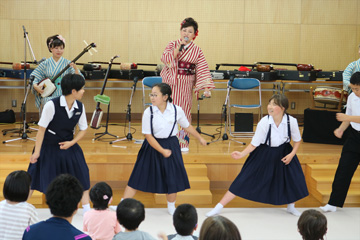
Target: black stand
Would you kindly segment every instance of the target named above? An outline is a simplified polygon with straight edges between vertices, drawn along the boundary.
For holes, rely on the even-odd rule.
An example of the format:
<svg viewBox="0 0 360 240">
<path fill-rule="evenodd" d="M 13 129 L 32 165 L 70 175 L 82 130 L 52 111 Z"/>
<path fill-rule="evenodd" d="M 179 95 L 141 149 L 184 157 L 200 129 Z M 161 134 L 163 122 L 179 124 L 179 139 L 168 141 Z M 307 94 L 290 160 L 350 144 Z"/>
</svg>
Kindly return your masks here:
<svg viewBox="0 0 360 240">
<path fill-rule="evenodd" d="M 131 104 L 134 93 L 136 89 L 136 85 L 138 80 L 138 77 L 135 77 L 134 80 L 134 85 L 132 86 L 132 90 L 129 103 L 127 108 L 126 119 L 127 120 L 129 121 L 128 126 L 128 132 L 125 138 L 120 139 L 112 141 L 109 143 L 112 144 L 121 141 L 125 141 L 125 140 L 129 141 L 136 140 L 134 141 L 138 141 L 140 140 L 133 139 L 133 137 L 131 133 Z"/>
<path fill-rule="evenodd" d="M 29 129 L 28 130 L 29 127 L 26 121 L 26 103 L 28 94 L 34 80 L 34 78 L 29 80 L 29 82 L 27 85 L 27 71 L 26 64 L 27 66 L 26 55 L 26 51 L 27 43 L 34 59 L 34 63 L 37 63 L 35 56 L 31 47 L 30 40 L 29 42 L 28 35 L 28 31 L 27 33 L 24 26 L 21 27 L 23 27 L 24 35 L 24 87 L 25 97 L 21 107 L 21 111 L 23 118 L 23 127 L 12 129 L 6 129 L 2 130 L 3 135 L 5 136 L 8 132 L 15 133 L 19 133 L 20 136 L 21 134 L 21 138 L 19 138 L 11 140 L 3 141 L 3 143 L 5 143 L 22 139 L 29 139 L 35 141 L 34 139 L 28 138 L 27 133 L 31 133 Z M 31 128 L 31 129 L 36 130 L 38 129 Z"/>
<path fill-rule="evenodd" d="M 200 100 L 202 100 L 206 97 L 201 96 L 203 97 L 199 97 L 198 95 L 198 99 L 197 114 L 198 118 L 197 116 L 197 124 L 196 131 L 200 134 L 201 134 L 211 137 L 213 140 L 215 137 L 215 135 L 208 134 L 201 131 L 200 124 Z"/>
<path fill-rule="evenodd" d="M 35 77 L 33 76 L 31 76 L 29 80 L 29 82 L 26 88 L 26 92 L 25 97 L 22 104 L 21 109 L 23 116 L 23 128 L 21 129 L 22 131 L 20 132 L 21 136 L 22 137 L 14 139 L 3 141 L 3 143 L 6 143 L 19 140 L 26 140 L 28 139 L 34 141 L 36 140 L 28 137 L 27 133 L 29 133 L 29 130 L 27 130 L 28 126 L 26 122 L 26 103 L 28 95 Z"/>
<path fill-rule="evenodd" d="M 97 140 L 106 135 L 109 135 L 116 138 L 120 138 L 119 137 L 108 132 L 108 124 L 109 120 L 110 106 L 110 101 L 108 105 L 107 116 L 105 128 L 105 132 L 101 133 L 95 133 L 95 139 L 94 137 L 93 141 Z"/>
<path fill-rule="evenodd" d="M 225 127 L 223 137 L 222 135 L 222 139 L 219 138 L 219 139 L 209 142 L 208 143 L 208 144 L 220 141 L 221 140 L 229 140 L 234 141 L 243 145 L 246 145 L 246 143 L 239 141 L 238 141 L 234 139 L 229 139 L 227 132 L 228 123 L 227 119 L 228 115 L 227 112 L 228 102 L 231 90 L 231 87 L 230 87 L 234 79 L 234 75 L 231 75 L 229 80 L 230 82 L 227 87 L 227 93 L 225 101 L 222 108 L 222 116 L 224 119 L 224 123 Z"/>
</svg>

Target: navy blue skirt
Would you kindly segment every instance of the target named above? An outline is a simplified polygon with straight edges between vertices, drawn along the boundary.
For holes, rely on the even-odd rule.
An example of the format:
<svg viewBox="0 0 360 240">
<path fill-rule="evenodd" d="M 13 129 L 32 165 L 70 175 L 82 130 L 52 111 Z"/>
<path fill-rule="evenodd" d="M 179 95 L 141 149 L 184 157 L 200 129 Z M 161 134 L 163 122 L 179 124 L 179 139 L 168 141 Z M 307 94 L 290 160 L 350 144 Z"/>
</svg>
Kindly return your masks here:
<svg viewBox="0 0 360 240">
<path fill-rule="evenodd" d="M 280 205 L 292 203 L 309 195 L 308 192 L 303 172 L 296 154 L 288 165 L 286 165 L 280 160 L 292 151 L 292 147 L 289 143 L 285 143 L 277 147 L 270 147 L 264 144 L 257 147 L 249 156 L 245 162 L 241 171 L 232 184 L 229 189 L 230 192 L 242 198 L 258 202 L 276 205 Z"/>
<path fill-rule="evenodd" d="M 29 163 L 28 171 L 32 178 L 31 189 L 46 193 L 47 188 L 51 181 L 58 175 L 67 173 L 75 177 L 79 180 L 83 187 L 84 191 L 89 189 L 90 187 L 89 170 L 84 157 L 83 152 L 79 145 L 75 144 L 70 148 L 65 150 L 61 150 L 59 144 L 48 144 L 44 143 L 41 149 L 40 156 L 37 162 L 33 164 Z"/>
<path fill-rule="evenodd" d="M 145 139 L 141 148 L 139 151 L 135 165 L 127 185 L 133 188 L 144 192 L 159 193 L 164 193 L 168 194 L 180 192 L 190 188 L 187 174 L 184 165 L 181 153 L 179 142 L 176 136 L 164 139 L 156 139 L 161 146 L 165 149 L 169 149 L 173 152 L 170 157 L 166 158 L 160 153 L 152 147 L 150 145 L 146 139 Z"/>
</svg>

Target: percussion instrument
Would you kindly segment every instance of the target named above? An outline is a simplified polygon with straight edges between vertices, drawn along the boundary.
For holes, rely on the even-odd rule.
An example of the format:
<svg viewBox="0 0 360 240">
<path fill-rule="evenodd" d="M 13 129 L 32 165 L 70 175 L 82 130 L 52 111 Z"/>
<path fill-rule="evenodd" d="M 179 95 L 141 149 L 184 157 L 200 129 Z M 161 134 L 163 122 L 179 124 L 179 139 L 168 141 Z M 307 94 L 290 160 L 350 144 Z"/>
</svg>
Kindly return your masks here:
<svg viewBox="0 0 360 240">
<path fill-rule="evenodd" d="M 55 92 L 57 87 L 55 83 L 59 76 L 60 77 L 70 66 L 70 62 L 66 67 L 57 74 L 53 79 L 49 79 L 49 78 L 41 80 L 38 84 L 39 87 L 43 90 L 44 90 L 42 94 L 41 93 L 41 97 L 46 97 L 50 96 Z M 87 47 L 86 46 L 80 54 L 71 61 L 75 63 L 83 54 L 89 51 L 92 47 L 96 47 L 96 45 L 95 43 L 91 43 Z"/>
<path fill-rule="evenodd" d="M 120 70 L 126 70 L 137 69 L 137 65 L 134 63 L 121 63 L 120 66 Z"/>
<path fill-rule="evenodd" d="M 314 101 L 325 104 L 337 104 L 340 102 L 342 95 L 342 91 L 343 93 L 342 104 L 345 104 L 347 100 L 348 94 L 349 93 L 345 91 L 340 88 L 332 87 L 318 86 L 320 87 L 316 87 L 314 91 Z"/>
<path fill-rule="evenodd" d="M 5 62 L 0 62 L 0 64 L 7 64 L 12 65 L 12 69 L 15 70 L 21 70 L 25 68 L 25 66 L 24 62 L 19 63 Z M 30 63 L 34 63 L 32 62 L 27 62 L 26 65 L 26 69 L 30 69 Z"/>
</svg>

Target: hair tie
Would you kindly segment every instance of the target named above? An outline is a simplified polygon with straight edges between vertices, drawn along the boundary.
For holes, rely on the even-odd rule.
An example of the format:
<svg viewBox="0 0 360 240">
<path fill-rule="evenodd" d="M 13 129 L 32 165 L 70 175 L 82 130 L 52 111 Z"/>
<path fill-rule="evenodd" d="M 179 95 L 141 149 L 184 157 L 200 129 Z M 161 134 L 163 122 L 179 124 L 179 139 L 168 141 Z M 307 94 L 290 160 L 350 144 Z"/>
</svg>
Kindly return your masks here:
<svg viewBox="0 0 360 240">
<path fill-rule="evenodd" d="M 181 22 L 181 26 L 186 23 L 186 20 L 184 20 Z"/>
<path fill-rule="evenodd" d="M 58 40 L 59 38 L 65 45 L 65 40 L 62 35 L 57 35 Z"/>
<path fill-rule="evenodd" d="M 106 200 L 108 199 L 108 196 L 107 195 L 103 195 L 103 199 Z"/>
<path fill-rule="evenodd" d="M 198 35 L 198 30 L 196 30 L 195 33 L 195 37 L 192 39 L 195 40 Z"/>
<path fill-rule="evenodd" d="M 51 45 L 53 41 L 53 40 L 52 38 L 49 42 L 48 48 L 50 49 L 51 47 Z"/>
</svg>

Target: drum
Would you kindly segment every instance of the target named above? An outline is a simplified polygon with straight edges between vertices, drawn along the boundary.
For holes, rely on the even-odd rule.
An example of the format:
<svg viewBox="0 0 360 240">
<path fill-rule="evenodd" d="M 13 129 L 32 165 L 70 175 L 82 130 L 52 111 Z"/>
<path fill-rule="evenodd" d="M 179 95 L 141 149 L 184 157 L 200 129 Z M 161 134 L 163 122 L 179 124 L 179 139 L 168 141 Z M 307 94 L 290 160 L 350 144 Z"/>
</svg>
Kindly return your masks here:
<svg viewBox="0 0 360 240">
<path fill-rule="evenodd" d="M 137 64 L 133 63 L 121 63 L 120 65 L 120 69 L 122 70 L 126 70 L 137 69 Z"/>
<path fill-rule="evenodd" d="M 321 86 L 323 87 L 318 86 L 320 87 L 315 88 L 314 93 L 314 101 L 319 102 L 325 104 L 337 104 L 340 102 L 342 89 L 341 88 L 331 87 L 327 87 Z M 345 104 L 347 100 L 348 94 L 348 92 L 344 91 L 344 96 L 342 100 L 342 104 Z"/>
</svg>

